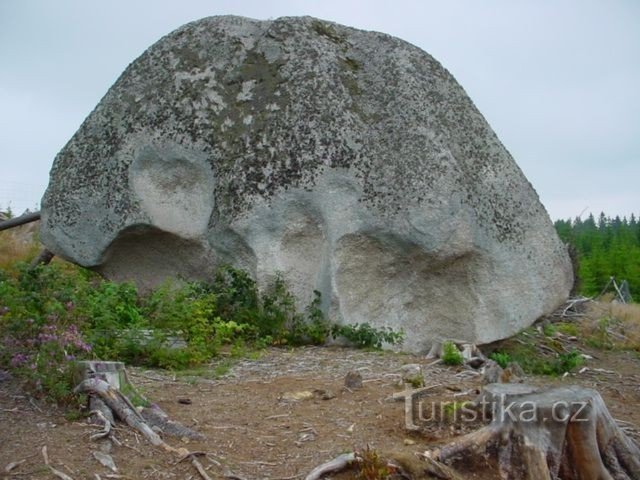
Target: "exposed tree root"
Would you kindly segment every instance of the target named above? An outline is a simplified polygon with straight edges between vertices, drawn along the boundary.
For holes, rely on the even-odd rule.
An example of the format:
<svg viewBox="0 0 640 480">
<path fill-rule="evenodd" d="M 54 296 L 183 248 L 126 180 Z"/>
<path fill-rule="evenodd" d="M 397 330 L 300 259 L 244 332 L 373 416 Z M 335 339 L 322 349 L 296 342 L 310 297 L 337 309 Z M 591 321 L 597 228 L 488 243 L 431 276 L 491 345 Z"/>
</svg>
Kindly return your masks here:
<svg viewBox="0 0 640 480">
<path fill-rule="evenodd" d="M 75 393 L 86 393 L 99 396 L 104 402 L 115 414 L 119 419 L 131 427 L 139 431 L 151 444 L 164 450 L 170 453 L 177 454 L 181 456 L 189 454 L 189 451 L 183 448 L 175 448 L 169 445 L 148 425 L 144 419 L 130 403 L 128 399 L 118 390 L 114 388 L 104 380 L 97 378 L 90 378 L 81 382 L 75 389 Z"/>
<path fill-rule="evenodd" d="M 167 414 L 158 407 L 153 406 L 149 408 L 143 408 L 140 413 L 147 423 L 154 427 L 160 428 L 164 434 L 170 435 L 180 438 L 184 438 L 184 437 L 197 440 L 203 440 L 205 436 L 177 422 L 170 419 Z"/>
<path fill-rule="evenodd" d="M 356 461 L 356 457 L 355 453 L 345 453 L 347 454 L 342 454 L 332 460 L 321 465 L 312 470 L 305 478 L 305 480 L 320 480 L 324 475 L 341 471 L 351 466 Z"/>
<path fill-rule="evenodd" d="M 185 448 L 175 448 L 164 441 L 151 427 L 147 419 L 173 434 L 179 436 L 200 439 L 204 436 L 176 422 L 171 421 L 165 413 L 158 408 L 148 408 L 144 416 L 138 412 L 129 399 L 116 388 L 97 374 L 82 381 L 75 389 L 75 393 L 86 393 L 91 395 L 91 405 L 97 408 L 93 413 L 95 417 L 103 426 L 102 431 L 92 435 L 91 439 L 104 438 L 110 434 L 112 425 L 115 425 L 114 416 L 141 433 L 153 445 L 180 457 L 178 463 L 188 459 L 194 467 L 203 480 L 212 480 L 196 457 L 202 452 L 191 452 Z M 136 391 L 139 396 L 143 397 Z"/>
<path fill-rule="evenodd" d="M 83 380 L 75 389 L 75 393 L 86 393 L 97 397 L 105 403 L 114 413 L 116 417 L 141 433 L 151 444 L 164 450 L 165 451 L 179 456 L 181 460 L 189 459 L 192 464 L 200 476 L 205 480 L 213 480 L 208 475 L 202 465 L 197 458 L 197 454 L 190 452 L 184 448 L 175 448 L 168 444 L 154 431 L 126 397 L 117 389 L 104 380 L 95 377 Z M 99 435 L 103 436 L 108 435 L 110 427 L 106 427 L 111 423 L 100 413 L 99 415 L 103 420 L 105 426 L 103 431 Z"/>
</svg>

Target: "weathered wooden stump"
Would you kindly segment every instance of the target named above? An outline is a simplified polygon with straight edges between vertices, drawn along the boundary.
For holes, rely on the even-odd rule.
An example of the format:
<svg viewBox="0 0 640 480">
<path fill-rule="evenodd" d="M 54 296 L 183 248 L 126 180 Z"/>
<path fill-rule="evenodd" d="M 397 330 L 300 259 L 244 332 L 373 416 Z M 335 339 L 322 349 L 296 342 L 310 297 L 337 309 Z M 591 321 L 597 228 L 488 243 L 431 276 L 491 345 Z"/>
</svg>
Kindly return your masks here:
<svg viewBox="0 0 640 480">
<path fill-rule="evenodd" d="M 150 402 L 142 395 L 128 379 L 124 363 L 109 361 L 79 361 L 76 365 L 76 371 L 75 378 L 77 386 L 76 391 L 89 394 L 89 407 L 91 412 L 100 412 L 95 419 L 97 423 L 104 423 L 102 416 L 115 426 L 115 418 L 119 419 L 139 430 L 151 439 L 152 443 L 158 441 L 154 435 L 156 430 L 168 435 L 198 439 L 204 439 L 203 435 L 188 428 L 177 422 L 173 421 L 156 405 L 149 407 Z M 134 404 L 144 404 L 144 408 L 137 409 Z"/>
<path fill-rule="evenodd" d="M 74 376 L 74 383 L 77 385 L 86 380 L 96 378 L 102 380 L 117 390 L 121 390 L 122 386 L 127 384 L 125 373 L 125 367 L 123 362 L 111 361 L 77 361 Z M 100 412 L 111 424 L 115 426 L 115 420 L 112 411 L 99 396 L 89 395 L 89 410 L 92 412 Z"/>
<path fill-rule="evenodd" d="M 113 387 L 119 389 L 126 383 L 125 373 L 125 366 L 123 362 L 111 361 L 76 361 L 75 383 L 77 384 L 86 379 L 95 377 L 100 378 L 108 383 Z"/>
<path fill-rule="evenodd" d="M 432 458 L 439 461 L 450 463 L 462 460 L 467 466 L 476 458 L 482 458 L 484 465 L 490 456 L 496 461 L 500 478 L 518 480 L 548 480 L 560 478 L 566 480 L 640 480 L 640 449 L 618 426 L 606 407 L 598 391 L 577 386 L 570 386 L 541 391 L 533 387 L 519 384 L 493 384 L 486 387 L 478 402 L 479 412 L 490 412 L 492 420 L 488 426 L 458 439 L 434 452 Z"/>
</svg>

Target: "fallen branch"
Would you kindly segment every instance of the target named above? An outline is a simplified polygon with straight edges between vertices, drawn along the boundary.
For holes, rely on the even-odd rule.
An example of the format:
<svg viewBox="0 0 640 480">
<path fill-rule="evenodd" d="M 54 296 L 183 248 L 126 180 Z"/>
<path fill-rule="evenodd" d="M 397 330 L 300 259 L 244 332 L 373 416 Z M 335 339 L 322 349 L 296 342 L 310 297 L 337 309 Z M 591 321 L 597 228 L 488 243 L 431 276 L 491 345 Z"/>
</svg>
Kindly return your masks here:
<svg viewBox="0 0 640 480">
<path fill-rule="evenodd" d="M 33 212 L 31 213 L 26 213 L 18 217 L 15 217 L 11 219 L 0 222 L 0 231 L 12 228 L 28 223 L 40 220 L 40 212 Z"/>
<path fill-rule="evenodd" d="M 54 257 L 55 255 L 54 253 L 45 248 L 40 252 L 38 256 L 34 258 L 30 264 L 29 270 L 32 270 L 36 268 L 41 265 L 48 265 Z"/>
<path fill-rule="evenodd" d="M 14 469 L 20 465 L 26 462 L 26 459 L 23 459 L 19 461 L 12 462 L 6 465 L 4 471 L 6 472 L 4 473 L 9 473 Z"/>
<path fill-rule="evenodd" d="M 42 449 L 42 453 L 44 460 L 45 464 L 49 469 L 53 475 L 63 480 L 73 480 L 73 478 L 60 471 L 56 469 L 52 466 L 50 465 L 46 446 L 45 445 Z"/>
</svg>

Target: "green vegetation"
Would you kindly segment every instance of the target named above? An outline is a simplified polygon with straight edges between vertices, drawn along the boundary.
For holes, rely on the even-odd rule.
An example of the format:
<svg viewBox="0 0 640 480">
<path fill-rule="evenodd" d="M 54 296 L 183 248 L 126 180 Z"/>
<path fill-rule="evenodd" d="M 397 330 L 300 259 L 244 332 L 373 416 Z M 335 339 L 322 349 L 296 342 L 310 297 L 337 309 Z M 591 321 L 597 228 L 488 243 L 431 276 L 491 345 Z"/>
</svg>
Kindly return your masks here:
<svg viewBox="0 0 640 480">
<path fill-rule="evenodd" d="M 442 354 L 441 358 L 444 364 L 449 365 L 461 365 L 464 361 L 462 354 L 454 343 L 450 341 L 443 342 L 442 350 Z"/>
<path fill-rule="evenodd" d="M 508 364 L 512 361 L 511 357 L 508 353 L 504 352 L 497 351 L 492 353 L 489 356 L 490 359 L 495 361 L 499 366 L 503 368 L 507 368 Z"/>
<path fill-rule="evenodd" d="M 571 336 L 578 336 L 580 331 L 576 323 L 566 322 L 559 322 L 555 324 L 555 330 L 560 333 L 564 335 Z"/>
<path fill-rule="evenodd" d="M 458 421 L 462 418 L 460 412 L 466 407 L 471 407 L 474 403 L 470 401 L 454 401 L 444 403 L 443 410 L 443 416 L 442 420 L 452 423 L 454 423 Z"/>
<path fill-rule="evenodd" d="M 525 373 L 539 375 L 559 376 L 572 371 L 583 363 L 583 359 L 579 352 L 575 350 L 567 352 L 557 340 L 544 335 L 537 334 L 536 329 L 532 327 L 522 332 L 512 339 L 504 341 L 499 350 L 492 353 L 489 357 L 498 363 L 501 367 L 505 368 L 512 362 L 519 364 Z"/>
<path fill-rule="evenodd" d="M 404 332 L 394 332 L 390 327 L 384 327 L 380 329 L 373 327 L 367 323 L 362 324 L 346 325 L 333 325 L 331 329 L 331 334 L 334 339 L 341 337 L 345 338 L 354 345 L 361 348 L 369 348 L 378 349 L 382 348 L 383 344 L 387 343 L 391 345 L 396 345 L 401 343 L 404 337 Z"/>
<path fill-rule="evenodd" d="M 33 391 L 62 402 L 72 400 L 72 360 L 80 359 L 120 360 L 128 364 L 171 369 L 194 369 L 222 353 L 234 357 L 250 355 L 252 351 L 272 345 L 289 346 L 324 343 L 328 337 L 344 337 L 358 347 L 380 348 L 384 342 L 392 344 L 400 342 L 403 334 L 387 329 L 376 329 L 367 324 L 348 326 L 333 325 L 323 315 L 320 292 L 314 292 L 313 300 L 303 313 L 298 311 L 294 299 L 281 276 L 277 274 L 270 288 L 262 293 L 248 273 L 228 267 L 221 268 L 210 282 L 196 282 L 179 285 L 165 284 L 147 295 L 141 295 L 133 284 L 106 281 L 89 271 L 63 262 L 54 263 L 31 270 L 26 263 L 17 263 L 0 270 L 0 340 L 4 347 L 0 351 L 0 367 L 25 380 Z M 231 366 L 229 362 L 221 362 L 213 375 L 220 375 Z"/>
<path fill-rule="evenodd" d="M 631 295 L 640 296 L 640 224 L 633 214 L 628 220 L 618 216 L 611 218 L 602 213 L 597 220 L 591 214 L 585 221 L 578 218 L 574 220 L 560 220 L 555 222 L 556 229 L 561 239 L 571 245 L 575 250 L 578 260 L 578 289 L 583 295 L 592 296 L 599 294 L 609 281 L 610 277 L 614 276 L 619 280 L 628 280 Z"/>
<path fill-rule="evenodd" d="M 358 461 L 355 463 L 357 470 L 355 478 L 358 480 L 382 480 L 390 478 L 393 472 L 389 467 L 384 459 L 381 458 L 377 451 L 368 446 L 365 449 L 355 452 L 355 456 Z"/>
</svg>

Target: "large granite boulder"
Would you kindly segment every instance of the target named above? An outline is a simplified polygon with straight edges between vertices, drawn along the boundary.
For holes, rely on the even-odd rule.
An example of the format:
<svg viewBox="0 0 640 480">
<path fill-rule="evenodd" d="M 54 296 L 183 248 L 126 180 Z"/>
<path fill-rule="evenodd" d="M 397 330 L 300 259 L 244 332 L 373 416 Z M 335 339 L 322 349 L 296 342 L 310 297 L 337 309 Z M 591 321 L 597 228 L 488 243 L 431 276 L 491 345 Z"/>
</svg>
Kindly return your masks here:
<svg viewBox="0 0 640 480">
<path fill-rule="evenodd" d="M 307 17 L 262 21 L 226 16 L 206 18 L 186 25 L 161 39 L 130 65 L 55 159 L 49 187 L 42 201 L 42 241 L 57 254 L 119 280 L 133 280 L 145 288 L 171 277 L 206 279 L 218 264 L 227 263 L 249 270 L 263 286 L 280 270 L 302 306 L 308 303 L 315 288 L 322 293 L 323 307 L 334 320 L 346 323 L 364 322 L 406 330 L 406 350 L 424 351 L 434 339 L 448 338 L 483 343 L 509 336 L 564 301 L 572 285 L 572 273 L 569 258 L 535 192 L 475 106 L 449 72 L 423 50 L 385 34 L 362 31 Z"/>
</svg>

